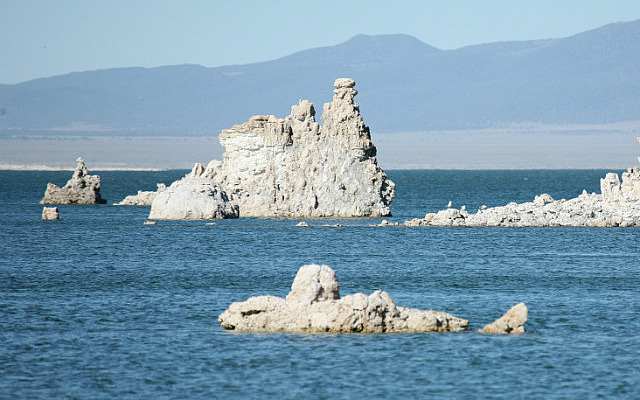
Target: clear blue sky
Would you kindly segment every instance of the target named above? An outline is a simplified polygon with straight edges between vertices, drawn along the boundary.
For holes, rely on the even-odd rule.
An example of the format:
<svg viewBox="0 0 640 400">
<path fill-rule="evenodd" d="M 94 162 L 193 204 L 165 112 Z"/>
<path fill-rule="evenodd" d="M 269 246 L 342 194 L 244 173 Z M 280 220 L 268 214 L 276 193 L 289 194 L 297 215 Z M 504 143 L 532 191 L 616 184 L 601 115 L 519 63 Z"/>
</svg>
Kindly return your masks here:
<svg viewBox="0 0 640 400">
<path fill-rule="evenodd" d="M 295 1 L 232 1 L 40 0 L 0 0 L 0 83 L 15 83 L 35 78 L 72 72 L 117 67 L 139 66 L 148 67 L 189 63 L 210 66 L 250 63 L 278 58 L 302 49 L 338 44 L 359 33 L 370 34 L 406 33 L 440 49 L 452 49 L 473 44 L 501 41 L 564 37 L 613 22 L 640 19 L 640 0 L 472 0 L 430 1 L 326 0 L 313 2 Z"/>
</svg>

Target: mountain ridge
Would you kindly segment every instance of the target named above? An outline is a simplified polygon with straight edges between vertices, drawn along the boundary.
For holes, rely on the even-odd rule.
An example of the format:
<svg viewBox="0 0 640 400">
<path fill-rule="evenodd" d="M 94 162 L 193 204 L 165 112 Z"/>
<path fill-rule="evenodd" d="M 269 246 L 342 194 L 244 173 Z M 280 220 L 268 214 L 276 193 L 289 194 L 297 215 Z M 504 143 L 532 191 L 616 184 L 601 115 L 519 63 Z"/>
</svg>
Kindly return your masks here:
<svg viewBox="0 0 640 400">
<path fill-rule="evenodd" d="M 0 84 L 0 135 L 39 131 L 43 132 L 75 125 L 97 126 L 114 132 L 213 135 L 256 114 L 273 114 L 283 118 L 298 99 L 310 99 L 319 111 L 332 97 L 332 82 L 339 77 L 355 78 L 360 93 L 357 98 L 366 122 L 372 130 L 380 132 L 421 131 L 435 129 L 468 129 L 524 123 L 557 124 L 585 123 L 602 124 L 640 119 L 640 20 L 610 24 L 564 38 L 498 42 L 441 50 L 405 34 L 379 35 L 357 35 L 337 45 L 303 50 L 272 60 L 257 63 L 212 67 L 189 64 L 145 68 L 141 67 L 115 68 L 78 72 L 32 80 L 12 85 Z"/>
</svg>

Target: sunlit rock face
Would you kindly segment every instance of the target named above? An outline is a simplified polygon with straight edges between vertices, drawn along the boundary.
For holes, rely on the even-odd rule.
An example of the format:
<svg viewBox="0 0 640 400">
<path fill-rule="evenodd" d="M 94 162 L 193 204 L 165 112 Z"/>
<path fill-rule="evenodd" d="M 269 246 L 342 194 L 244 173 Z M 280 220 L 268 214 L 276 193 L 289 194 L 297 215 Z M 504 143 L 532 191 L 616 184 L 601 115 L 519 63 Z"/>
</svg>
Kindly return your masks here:
<svg viewBox="0 0 640 400">
<path fill-rule="evenodd" d="M 213 160 L 202 173 L 202 177 L 214 180 L 239 207 L 241 217 L 376 217 L 390 215 L 389 205 L 394 197 L 395 185 L 377 165 L 376 149 L 354 99 L 356 93 L 354 80 L 343 78 L 336 80 L 333 101 L 324 105 L 323 126 L 316 122 L 314 105 L 307 100 L 302 100 L 292 108 L 290 115 L 283 119 L 272 116 L 254 116 L 247 122 L 222 131 L 220 141 L 226 150 L 222 162 Z"/>
<path fill-rule="evenodd" d="M 325 265 L 312 265 L 301 266 L 292 284 L 290 293 L 284 298 L 269 295 L 252 297 L 243 302 L 232 303 L 219 317 L 219 321 L 223 327 L 230 330 L 252 331 L 325 332 L 363 333 L 418 332 L 455 332 L 467 329 L 469 321 L 444 312 L 430 310 L 426 311 L 398 306 L 386 291 L 377 290 L 368 296 L 362 293 L 340 297 L 339 286 L 334 270 Z"/>
<path fill-rule="evenodd" d="M 222 219 L 231 218 L 238 218 L 238 206 L 229 200 L 225 192 L 211 180 L 202 178 L 197 164 L 193 171 L 180 180 L 174 182 L 167 188 L 158 192 L 152 202 L 149 219 L 180 220 Z"/>
</svg>

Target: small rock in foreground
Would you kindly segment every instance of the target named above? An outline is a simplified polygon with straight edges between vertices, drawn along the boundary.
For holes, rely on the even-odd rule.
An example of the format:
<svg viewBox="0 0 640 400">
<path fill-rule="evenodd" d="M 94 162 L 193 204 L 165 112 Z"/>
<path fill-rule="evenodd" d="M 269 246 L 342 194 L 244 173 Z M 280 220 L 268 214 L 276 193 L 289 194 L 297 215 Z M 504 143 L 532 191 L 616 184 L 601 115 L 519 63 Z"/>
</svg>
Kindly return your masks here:
<svg viewBox="0 0 640 400">
<path fill-rule="evenodd" d="M 219 316 L 218 320 L 224 328 L 232 330 L 249 331 L 329 332 L 385 333 L 392 332 L 455 332 L 467 329 L 469 321 L 444 312 L 434 311 L 425 311 L 397 306 L 387 292 L 379 290 L 368 296 L 362 293 L 340 297 L 339 286 L 334 270 L 325 265 L 305 265 L 299 269 L 286 299 L 274 296 L 264 296 L 252 297 L 245 301 L 233 303 Z"/>
<path fill-rule="evenodd" d="M 42 219 L 45 220 L 56 220 L 61 219 L 59 214 L 58 207 L 43 207 L 42 215 Z"/>
<path fill-rule="evenodd" d="M 528 309 L 524 303 L 519 303 L 511 308 L 501 317 L 492 323 L 483 327 L 479 332 L 493 334 L 517 334 L 525 332 L 524 324 L 527 320 L 528 316 Z"/>
</svg>

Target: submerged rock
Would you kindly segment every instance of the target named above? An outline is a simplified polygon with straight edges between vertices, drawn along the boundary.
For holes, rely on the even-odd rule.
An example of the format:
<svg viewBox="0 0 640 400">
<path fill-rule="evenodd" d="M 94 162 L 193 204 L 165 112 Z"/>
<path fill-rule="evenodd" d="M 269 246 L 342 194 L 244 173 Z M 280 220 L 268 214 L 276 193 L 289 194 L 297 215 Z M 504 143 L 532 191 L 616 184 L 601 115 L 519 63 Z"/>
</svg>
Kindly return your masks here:
<svg viewBox="0 0 640 400">
<path fill-rule="evenodd" d="M 90 175 L 83 160 L 80 156 L 77 160 L 77 165 L 72 177 L 62 189 L 53 183 L 48 183 L 44 196 L 39 204 L 103 204 L 107 201 L 101 197 L 100 192 L 101 181 L 99 175 Z"/>
<path fill-rule="evenodd" d="M 469 321 L 444 312 L 434 311 L 425 311 L 397 306 L 387 292 L 379 290 L 368 296 L 361 293 L 340 297 L 339 286 L 334 270 L 325 265 L 307 265 L 300 268 L 295 278 L 290 292 L 285 299 L 273 296 L 263 296 L 253 297 L 243 302 L 233 303 L 217 318 L 224 328 L 245 331 L 339 332 L 379 333 L 392 332 L 455 332 L 467 329 Z"/>
<path fill-rule="evenodd" d="M 365 125 L 354 98 L 357 93 L 354 80 L 344 78 L 336 80 L 333 101 L 324 105 L 323 126 L 316 122 L 314 105 L 306 99 L 291 108 L 291 114 L 282 120 L 273 116 L 253 116 L 247 122 L 222 131 L 219 142 L 226 148 L 222 162 L 213 159 L 205 169 L 202 165 L 191 174 L 210 180 L 220 187 L 239 208 L 240 217 L 375 217 L 390 215 L 389 205 L 395 194 L 395 185 L 377 165 L 376 149 L 371 140 L 369 128 Z"/>
<path fill-rule="evenodd" d="M 149 219 L 167 219 L 171 220 L 184 219 L 196 220 L 204 219 L 238 218 L 238 207 L 229 200 L 226 194 L 220 187 L 210 180 L 201 178 L 190 173 L 182 179 L 175 182 L 170 186 L 157 194 L 151 205 Z"/>
<path fill-rule="evenodd" d="M 524 324 L 528 318 L 528 309 L 524 303 L 519 303 L 511 308 L 501 317 L 492 323 L 485 326 L 480 330 L 481 333 L 500 334 L 516 334 L 525 332 Z"/>
<path fill-rule="evenodd" d="M 56 220 L 61 219 L 59 214 L 58 207 L 43 207 L 42 215 L 42 219 L 45 220 Z"/>
<path fill-rule="evenodd" d="M 126 205 L 129 206 L 151 206 L 157 195 L 159 193 L 166 189 L 166 185 L 163 183 L 157 183 L 157 191 L 140 191 L 135 195 L 131 195 L 127 196 L 120 202 L 113 205 L 120 206 Z"/>
</svg>

